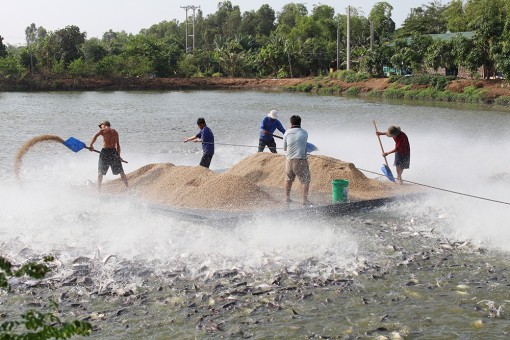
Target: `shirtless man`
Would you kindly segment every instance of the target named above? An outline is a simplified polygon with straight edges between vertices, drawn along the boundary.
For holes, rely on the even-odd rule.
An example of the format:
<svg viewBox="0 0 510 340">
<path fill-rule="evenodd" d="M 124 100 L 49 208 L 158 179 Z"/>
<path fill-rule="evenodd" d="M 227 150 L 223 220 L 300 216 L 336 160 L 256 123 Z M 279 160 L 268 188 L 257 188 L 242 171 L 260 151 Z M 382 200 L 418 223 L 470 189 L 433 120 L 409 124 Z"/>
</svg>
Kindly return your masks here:
<svg viewBox="0 0 510 340">
<path fill-rule="evenodd" d="M 99 126 L 100 130 L 94 135 L 90 143 L 89 148 L 90 151 L 95 151 L 93 145 L 98 137 L 102 134 L 104 141 L 103 147 L 100 153 L 98 168 L 98 191 L 101 191 L 101 186 L 103 177 L 107 172 L 110 166 L 114 175 L 120 174 L 121 178 L 126 186 L 128 186 L 128 182 L 122 166 L 120 154 L 121 150 L 118 132 L 110 127 L 111 125 L 109 121 L 103 121 Z"/>
</svg>

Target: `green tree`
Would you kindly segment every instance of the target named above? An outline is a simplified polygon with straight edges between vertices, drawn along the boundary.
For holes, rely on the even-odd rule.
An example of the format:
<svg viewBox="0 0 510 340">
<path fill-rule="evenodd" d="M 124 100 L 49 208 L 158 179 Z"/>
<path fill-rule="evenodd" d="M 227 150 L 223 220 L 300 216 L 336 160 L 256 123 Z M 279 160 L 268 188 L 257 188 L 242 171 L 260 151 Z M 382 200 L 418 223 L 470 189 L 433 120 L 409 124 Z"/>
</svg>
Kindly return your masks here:
<svg viewBox="0 0 510 340">
<path fill-rule="evenodd" d="M 351 6 L 350 21 L 350 36 L 351 50 L 358 48 L 365 47 L 369 46 L 370 36 L 370 25 L 368 19 L 364 17 L 359 9 L 353 8 Z M 346 41 L 347 33 L 347 15 L 338 15 L 335 19 L 337 24 L 341 31 L 340 34 L 344 43 Z"/>
<path fill-rule="evenodd" d="M 383 44 L 375 47 L 375 49 L 371 51 L 367 51 L 367 53 L 365 56 L 366 59 L 364 71 L 372 75 L 379 77 L 383 77 L 383 67 L 386 66 L 391 65 L 391 57 L 394 52 L 392 47 L 387 44 Z"/>
<path fill-rule="evenodd" d="M 496 65 L 496 69 L 504 75 L 506 79 L 510 79 L 510 10 L 507 15 L 505 24 L 501 38 L 498 44 L 492 48 Z"/>
<path fill-rule="evenodd" d="M 25 33 L 27 46 L 27 50 L 29 58 L 29 60 L 28 58 L 29 64 L 28 63 L 29 68 L 32 73 L 34 72 L 34 46 L 37 42 L 37 35 L 38 31 L 36 26 L 33 22 L 30 26 L 25 29 Z"/>
<path fill-rule="evenodd" d="M 229 77 L 235 77 L 239 75 L 243 68 L 244 64 L 246 60 L 246 53 L 241 45 L 237 39 L 232 39 L 226 44 L 216 49 L 218 57 L 219 64 L 221 67 Z"/>
<path fill-rule="evenodd" d="M 288 62 L 288 56 L 286 52 L 286 40 L 283 35 L 271 35 L 268 44 L 260 49 L 257 58 L 257 62 L 259 63 L 262 74 L 271 76 L 276 77 L 280 74 L 287 68 Z"/>
<path fill-rule="evenodd" d="M 304 41 L 301 54 L 305 55 L 308 72 L 306 75 L 313 75 L 324 74 L 329 72 L 329 68 L 331 61 L 335 59 L 336 55 L 334 53 L 335 51 L 328 47 L 328 43 L 326 40 L 318 38 L 309 38 Z"/>
<path fill-rule="evenodd" d="M 456 66 L 455 60 L 455 56 L 453 50 L 453 42 L 450 40 L 445 40 L 435 39 L 429 46 L 426 52 L 425 58 L 425 62 L 427 66 L 437 71 L 440 67 L 447 68 L 451 68 Z"/>
<path fill-rule="evenodd" d="M 40 69 L 41 72 L 46 75 L 50 75 L 52 71 L 53 65 L 57 62 L 56 58 L 58 47 L 57 41 L 53 34 L 49 34 L 43 38 L 38 41 L 36 52 L 36 57 L 39 63 Z"/>
<path fill-rule="evenodd" d="M 239 6 L 233 6 L 230 1 L 223 1 L 218 4 L 218 9 L 215 13 L 208 15 L 206 19 L 201 23 L 200 32 L 202 32 L 202 38 L 204 42 L 204 48 L 210 49 L 214 49 L 215 46 L 214 41 L 219 37 L 227 39 L 235 38 L 241 26 L 242 18 Z"/>
<path fill-rule="evenodd" d="M 498 47 L 495 51 L 495 56 L 496 66 L 499 71 L 502 72 L 506 79 L 510 79 L 510 15 L 506 21 L 502 36 Z"/>
<path fill-rule="evenodd" d="M 92 75 L 93 73 L 93 68 L 92 63 L 87 63 L 82 57 L 71 62 L 68 66 L 68 72 L 71 76 L 76 77 L 87 77 Z"/>
<path fill-rule="evenodd" d="M 257 35 L 264 36 L 268 37 L 275 28 L 275 22 L 276 16 L 275 12 L 268 4 L 264 4 L 259 8 L 255 14 L 256 22 L 256 27 L 255 34 Z"/>
<path fill-rule="evenodd" d="M 424 72 L 425 60 L 429 46 L 433 43 L 433 39 L 429 36 L 416 33 L 412 35 L 410 40 L 408 44 L 410 60 L 410 67 L 413 72 L 416 73 Z"/>
<path fill-rule="evenodd" d="M 307 37 L 314 38 L 321 38 L 328 41 L 336 41 L 337 24 L 334 17 L 335 15 L 335 11 L 333 7 L 326 5 L 317 5 L 313 7 L 311 18 L 317 26 L 320 31 L 319 35 L 311 36 Z"/>
<path fill-rule="evenodd" d="M 468 39 L 458 34 L 452 41 L 453 47 L 453 52 L 455 59 L 456 65 L 464 67 L 469 70 L 472 76 L 476 74 L 478 69 L 482 64 L 482 58 L 480 54 L 481 52 L 472 39 Z"/>
<path fill-rule="evenodd" d="M 81 57 L 82 57 L 81 49 L 81 45 L 85 42 L 86 33 L 81 33 L 79 27 L 72 25 L 59 30 L 55 31 L 53 35 L 56 42 L 57 48 L 55 58 L 59 61 L 63 61 L 66 66 L 73 61 Z"/>
<path fill-rule="evenodd" d="M 268 5 L 262 5 L 256 12 L 254 11 L 244 12 L 242 16 L 241 24 L 238 30 L 238 36 L 249 36 L 256 37 L 254 44 L 258 47 L 265 42 L 275 27 L 275 18 L 276 18 L 274 10 Z"/>
<path fill-rule="evenodd" d="M 18 55 L 19 61 L 19 62 L 25 69 L 30 70 L 31 73 L 36 73 L 38 70 L 38 60 L 36 56 L 35 57 L 35 52 L 30 50 L 28 47 L 18 47 L 16 50 Z"/>
<path fill-rule="evenodd" d="M 4 39 L 1 35 L 0 37 L 0 58 L 5 58 L 7 55 L 7 49 L 3 42 Z"/>
<path fill-rule="evenodd" d="M 193 77 L 199 77 L 201 74 L 200 69 L 197 65 L 197 60 L 196 62 L 195 54 L 187 54 L 179 61 L 178 66 L 179 76 L 188 78 Z"/>
<path fill-rule="evenodd" d="M 131 55 L 123 57 L 121 75 L 124 77 L 148 77 L 153 75 L 154 70 L 152 61 L 148 57 L 140 55 Z"/>
<path fill-rule="evenodd" d="M 451 32 L 464 32 L 468 30 L 468 22 L 467 22 L 464 10 L 463 0 L 453 0 L 448 3 L 445 9 L 444 13 L 446 21 L 447 30 Z"/>
<path fill-rule="evenodd" d="M 194 53 L 195 61 L 196 59 L 196 64 L 199 68 L 201 73 L 211 76 L 220 72 L 220 68 L 216 53 L 212 51 L 203 50 L 199 50 Z"/>
<path fill-rule="evenodd" d="M 167 43 L 173 43 L 180 44 L 181 47 L 184 48 L 184 27 L 180 27 L 178 22 L 174 19 L 173 21 L 164 21 L 154 25 L 147 29 L 142 29 L 140 34 L 153 37 L 157 39 L 161 40 Z"/>
<path fill-rule="evenodd" d="M 424 64 L 424 59 L 426 52 L 432 41 L 431 37 L 416 33 L 409 39 L 400 39 L 395 42 L 394 53 L 390 59 L 394 68 L 400 70 L 404 73 L 411 71 L 414 73 L 419 73 L 422 71 Z"/>
<path fill-rule="evenodd" d="M 399 36 L 408 36 L 414 33 L 427 34 L 437 34 L 446 32 L 446 20 L 445 11 L 446 7 L 441 4 L 438 0 L 434 0 L 427 5 L 411 9 L 411 12 L 405 20 L 399 32 Z"/>
<path fill-rule="evenodd" d="M 253 11 L 248 11 L 243 13 L 241 22 L 241 26 L 239 28 L 239 32 L 244 35 L 250 35 L 255 36 L 257 31 L 258 20 L 255 11 L 251 10 Z"/>
<path fill-rule="evenodd" d="M 103 42 L 97 38 L 93 38 L 89 39 L 84 42 L 81 47 L 81 51 L 83 56 L 83 60 L 90 63 L 96 63 L 103 58 L 109 53 L 104 46 Z"/>
<path fill-rule="evenodd" d="M 25 69 L 20 63 L 18 59 L 12 56 L 7 56 L 0 59 L 0 75 L 4 78 L 18 79 L 22 77 L 25 73 Z"/>
<path fill-rule="evenodd" d="M 122 55 L 126 56 L 130 63 L 135 60 L 139 60 L 141 63 L 134 73 L 138 76 L 155 74 L 162 77 L 170 75 L 173 72 L 170 66 L 169 51 L 169 46 L 166 45 L 161 41 L 152 36 L 147 36 L 140 34 L 129 38 Z"/>
<path fill-rule="evenodd" d="M 124 58 L 119 55 L 108 55 L 103 58 L 96 63 L 95 64 L 95 69 L 94 71 L 96 75 L 108 77 L 119 77 L 123 75 L 124 62 Z"/>
<path fill-rule="evenodd" d="M 307 7 L 303 4 L 290 3 L 285 5 L 282 9 L 282 11 L 278 14 L 277 19 L 277 28 L 279 34 L 284 34 L 289 32 L 292 28 L 296 26 L 300 19 L 308 15 Z"/>
<path fill-rule="evenodd" d="M 368 17 L 369 21 L 373 22 L 374 32 L 374 43 L 378 44 L 389 39 L 395 30 L 395 22 L 391 19 L 393 7 L 386 2 L 377 2 L 372 8 Z"/>
<path fill-rule="evenodd" d="M 479 52 L 480 64 L 484 69 L 485 77 L 489 77 L 495 73 L 495 54 L 499 45 L 505 24 L 506 10 L 505 2 L 498 0 L 481 0 L 475 1 L 471 0 L 466 5 L 466 11 L 468 18 L 470 28 L 476 30 L 473 40 L 475 49 Z"/>
<path fill-rule="evenodd" d="M 128 42 L 132 35 L 128 34 L 124 31 L 119 32 L 115 32 L 111 29 L 103 34 L 102 41 L 109 55 L 117 55 L 121 54 Z"/>
</svg>

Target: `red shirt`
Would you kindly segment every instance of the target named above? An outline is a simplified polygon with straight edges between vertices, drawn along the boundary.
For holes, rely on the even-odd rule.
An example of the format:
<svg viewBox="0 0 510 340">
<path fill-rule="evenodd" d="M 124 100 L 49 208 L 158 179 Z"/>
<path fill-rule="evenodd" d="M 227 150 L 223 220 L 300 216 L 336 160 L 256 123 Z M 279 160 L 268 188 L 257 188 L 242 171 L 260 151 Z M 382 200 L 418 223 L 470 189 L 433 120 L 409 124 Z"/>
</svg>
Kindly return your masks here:
<svg viewBox="0 0 510 340">
<path fill-rule="evenodd" d="M 402 155 L 409 155 L 410 153 L 410 146 L 409 141 L 407 135 L 403 132 L 401 131 L 397 136 L 393 137 L 394 140 L 396 144 L 395 148 L 396 152 Z"/>
</svg>

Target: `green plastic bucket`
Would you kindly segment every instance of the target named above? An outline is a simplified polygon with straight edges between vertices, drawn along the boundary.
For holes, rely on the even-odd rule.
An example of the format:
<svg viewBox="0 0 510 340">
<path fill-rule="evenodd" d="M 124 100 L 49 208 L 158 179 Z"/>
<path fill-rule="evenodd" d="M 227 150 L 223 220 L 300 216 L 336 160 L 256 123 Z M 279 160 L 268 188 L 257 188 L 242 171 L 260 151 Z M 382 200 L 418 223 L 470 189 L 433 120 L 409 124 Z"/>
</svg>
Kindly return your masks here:
<svg viewBox="0 0 510 340">
<path fill-rule="evenodd" d="M 348 192 L 349 181 L 348 180 L 340 179 L 333 179 L 332 182 L 332 199 L 333 203 L 343 202 L 347 202 Z"/>
</svg>

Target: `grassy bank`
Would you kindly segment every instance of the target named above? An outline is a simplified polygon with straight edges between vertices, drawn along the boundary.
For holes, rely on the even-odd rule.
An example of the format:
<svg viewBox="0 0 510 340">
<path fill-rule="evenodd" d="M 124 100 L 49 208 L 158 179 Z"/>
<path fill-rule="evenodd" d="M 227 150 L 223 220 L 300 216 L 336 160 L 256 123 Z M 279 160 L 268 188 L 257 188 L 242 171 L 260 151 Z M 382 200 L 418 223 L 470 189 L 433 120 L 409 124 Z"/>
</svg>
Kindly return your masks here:
<svg viewBox="0 0 510 340">
<path fill-rule="evenodd" d="M 510 105 L 510 89 L 508 96 L 495 94 L 486 86 L 486 82 L 479 80 L 460 80 L 452 76 L 428 75 L 395 76 L 385 79 L 379 79 L 378 86 L 374 85 L 377 80 L 366 75 L 347 71 L 340 71 L 325 77 L 318 77 L 312 80 L 295 85 L 285 87 L 285 91 L 307 92 L 330 95 L 363 96 L 379 97 L 383 98 L 413 100 L 492 104 L 504 106 Z"/>
<path fill-rule="evenodd" d="M 457 102 L 461 103 L 490 104 L 506 108 L 510 107 L 510 82 L 502 80 L 458 79 L 454 77 L 434 75 L 394 76 L 388 78 L 372 78 L 367 74 L 344 70 L 313 78 L 227 78 L 221 77 L 199 78 L 103 78 L 59 77 L 55 78 L 43 77 L 26 77 L 20 80 L 0 78 L 0 92 L 18 91 L 23 92 L 48 91 L 156 91 L 231 89 L 288 91 L 320 94 L 324 95 L 365 96 L 393 99 L 425 101 Z"/>
</svg>

